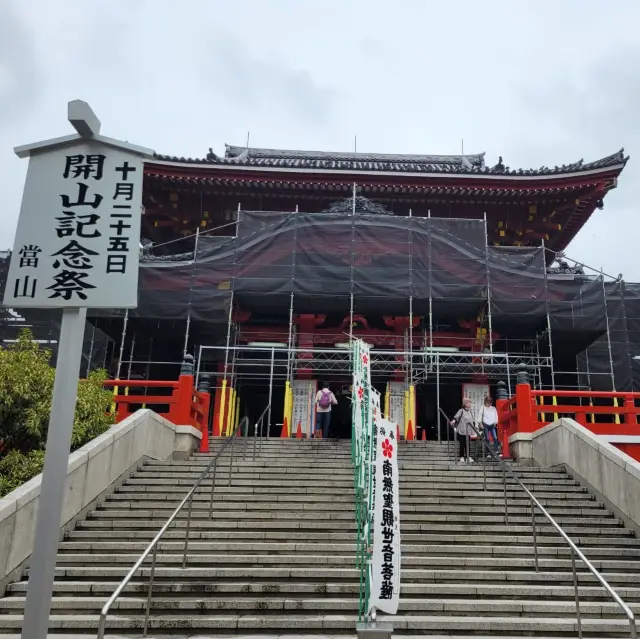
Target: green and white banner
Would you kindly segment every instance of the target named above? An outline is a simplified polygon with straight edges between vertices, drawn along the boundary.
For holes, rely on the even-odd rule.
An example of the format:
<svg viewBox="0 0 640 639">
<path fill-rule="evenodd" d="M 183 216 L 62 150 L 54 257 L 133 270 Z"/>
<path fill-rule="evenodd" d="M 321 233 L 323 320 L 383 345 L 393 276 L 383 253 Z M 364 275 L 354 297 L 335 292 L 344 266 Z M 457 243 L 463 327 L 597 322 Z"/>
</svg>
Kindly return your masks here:
<svg viewBox="0 0 640 639">
<path fill-rule="evenodd" d="M 374 608 L 388 614 L 397 614 L 400 589 L 400 556 L 399 481 L 397 458 L 397 424 L 384 418 L 381 411 L 381 395 L 371 386 L 371 357 L 368 345 L 360 340 L 353 340 L 352 345 L 353 379 L 352 396 L 353 424 L 352 452 L 355 472 L 356 514 L 358 529 L 358 566 L 361 572 L 361 582 L 359 604 L 359 619 Z"/>
<path fill-rule="evenodd" d="M 397 424 L 381 417 L 378 423 L 377 439 L 375 449 L 375 461 L 373 515 L 373 548 L 371 560 L 371 578 L 368 611 L 374 608 L 392 615 L 397 613 L 400 591 L 401 553 L 399 503 L 398 444 L 396 438 Z"/>
</svg>

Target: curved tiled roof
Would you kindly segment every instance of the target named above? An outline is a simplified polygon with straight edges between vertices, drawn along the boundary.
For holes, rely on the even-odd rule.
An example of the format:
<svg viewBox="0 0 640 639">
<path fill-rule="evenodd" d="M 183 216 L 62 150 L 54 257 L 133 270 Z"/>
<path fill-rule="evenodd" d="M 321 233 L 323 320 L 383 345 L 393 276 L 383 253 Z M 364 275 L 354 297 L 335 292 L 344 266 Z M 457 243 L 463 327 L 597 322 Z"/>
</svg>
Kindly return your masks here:
<svg viewBox="0 0 640 639">
<path fill-rule="evenodd" d="M 463 155 L 425 155 L 358 153 L 268 149 L 225 145 L 225 156 L 218 156 L 211 149 L 205 158 L 196 159 L 155 154 L 156 159 L 169 162 L 227 166 L 266 168 L 365 171 L 384 171 L 416 173 L 446 173 L 492 175 L 531 176 L 576 173 L 618 166 L 622 168 L 629 158 L 624 156 L 624 149 L 599 160 L 586 163 L 582 160 L 568 165 L 549 167 L 544 166 L 537 169 L 513 169 L 504 165 L 501 157 L 495 166 L 489 168 L 485 163 L 485 154 Z"/>
</svg>

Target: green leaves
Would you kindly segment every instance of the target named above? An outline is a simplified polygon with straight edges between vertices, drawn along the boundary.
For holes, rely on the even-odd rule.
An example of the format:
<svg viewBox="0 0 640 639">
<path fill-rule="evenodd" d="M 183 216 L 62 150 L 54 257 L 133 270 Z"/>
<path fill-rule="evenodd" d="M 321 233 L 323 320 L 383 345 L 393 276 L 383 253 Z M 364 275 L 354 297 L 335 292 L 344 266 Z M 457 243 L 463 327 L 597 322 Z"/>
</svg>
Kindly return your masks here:
<svg viewBox="0 0 640 639">
<path fill-rule="evenodd" d="M 10 492 L 41 472 L 44 464 L 44 451 L 40 450 L 35 450 L 28 453 L 24 454 L 17 450 L 12 450 L 0 460 L 0 498 Z"/>
<path fill-rule="evenodd" d="M 22 329 L 17 342 L 5 348 L 0 348 L 0 441 L 5 456 L 0 461 L 0 497 L 41 471 L 41 464 L 37 463 L 43 456 L 47 435 L 55 375 L 55 370 L 51 363 L 51 352 L 35 342 L 29 329 Z M 106 371 L 93 371 L 87 379 L 79 382 L 71 450 L 78 448 L 107 430 L 115 421 L 114 415 L 109 412 L 113 394 L 102 385 L 107 378 Z"/>
</svg>

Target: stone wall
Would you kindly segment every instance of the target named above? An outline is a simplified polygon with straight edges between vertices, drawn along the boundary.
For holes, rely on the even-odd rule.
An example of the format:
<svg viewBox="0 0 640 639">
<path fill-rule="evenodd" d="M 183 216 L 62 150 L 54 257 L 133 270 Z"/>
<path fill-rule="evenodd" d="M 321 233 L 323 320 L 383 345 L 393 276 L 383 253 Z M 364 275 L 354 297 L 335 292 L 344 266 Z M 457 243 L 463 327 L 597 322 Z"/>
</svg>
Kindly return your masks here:
<svg viewBox="0 0 640 639">
<path fill-rule="evenodd" d="M 61 535 L 89 510 L 95 502 L 121 482 L 147 458 L 159 460 L 170 458 L 185 458 L 198 447 L 202 433 L 190 426 L 177 426 L 150 410 L 140 410 L 70 455 L 61 524 Z M 8 583 L 19 575 L 30 555 L 33 543 L 42 476 L 38 475 L 0 500 L 0 596 Z"/>
<path fill-rule="evenodd" d="M 622 517 L 628 525 L 640 531 L 640 463 L 631 457 L 623 453 L 602 437 L 594 434 L 570 418 L 562 418 L 530 435 L 510 438 L 510 449 L 516 458 L 526 460 L 527 455 L 538 465 L 545 467 L 563 465 L 567 467 L 568 471 L 590 488 Z"/>
</svg>

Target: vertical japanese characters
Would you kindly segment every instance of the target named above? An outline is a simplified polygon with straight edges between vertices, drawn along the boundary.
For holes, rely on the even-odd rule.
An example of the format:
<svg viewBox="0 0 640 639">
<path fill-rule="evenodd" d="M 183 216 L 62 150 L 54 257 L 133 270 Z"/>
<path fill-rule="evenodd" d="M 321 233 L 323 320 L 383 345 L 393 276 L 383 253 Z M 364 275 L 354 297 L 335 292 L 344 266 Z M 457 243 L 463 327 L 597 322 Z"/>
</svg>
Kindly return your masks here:
<svg viewBox="0 0 640 639">
<path fill-rule="evenodd" d="M 31 157 L 16 238 L 16 247 L 11 263 L 9 280 L 4 303 L 17 306 L 64 307 L 131 307 L 137 304 L 137 278 L 142 188 L 142 161 L 135 156 L 97 144 L 82 144 L 72 148 Z"/>
<path fill-rule="evenodd" d="M 374 607 L 389 614 L 396 614 L 399 602 L 400 586 L 400 566 L 401 560 L 399 502 L 399 480 L 397 459 L 398 451 L 398 444 L 396 440 L 397 424 L 383 418 L 379 420 L 375 466 L 376 470 L 376 488 L 373 513 L 374 514 L 371 589 L 369 610 Z"/>
<path fill-rule="evenodd" d="M 357 508 L 356 519 L 364 524 L 358 526 L 358 556 L 364 551 L 366 562 L 360 561 L 358 568 L 366 572 L 366 581 L 361 580 L 360 596 L 362 605 L 359 609 L 360 618 L 374 608 L 389 614 L 395 614 L 398 608 L 400 587 L 400 537 L 399 496 L 396 435 L 398 425 L 382 417 L 380 395 L 371 384 L 371 355 L 368 346 L 359 340 L 354 340 L 352 345 L 353 371 L 353 451 Z"/>
</svg>

